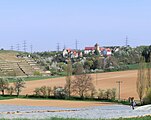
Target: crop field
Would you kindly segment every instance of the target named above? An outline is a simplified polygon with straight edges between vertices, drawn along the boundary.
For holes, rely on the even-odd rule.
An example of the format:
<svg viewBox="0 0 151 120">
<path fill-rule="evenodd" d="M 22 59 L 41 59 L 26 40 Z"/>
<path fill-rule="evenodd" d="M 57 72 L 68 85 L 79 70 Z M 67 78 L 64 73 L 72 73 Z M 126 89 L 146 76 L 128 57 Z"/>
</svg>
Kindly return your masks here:
<svg viewBox="0 0 151 120">
<path fill-rule="evenodd" d="M 117 82 L 118 81 L 122 81 L 121 86 L 121 91 L 120 89 L 121 95 L 121 99 L 128 99 L 128 97 L 135 97 L 133 98 L 138 99 L 138 96 L 136 90 L 137 71 L 138 70 L 129 70 L 129 71 L 111 72 L 103 73 L 91 74 L 93 80 L 94 86 L 95 84 L 96 89 L 109 89 L 116 88 L 118 93 L 119 86 Z M 31 95 L 32 95 L 35 88 L 40 87 L 44 85 L 53 87 L 56 86 L 62 86 L 62 88 L 65 84 L 65 77 L 62 77 L 58 78 L 50 78 L 41 80 L 31 81 L 27 81 L 26 84 L 26 88 L 24 88 L 21 94 L 24 95 L 28 94 Z"/>
<path fill-rule="evenodd" d="M 118 87 L 119 87 L 118 83 L 115 82 L 119 81 L 122 81 L 121 86 L 121 99 L 128 99 L 128 97 L 134 97 L 136 101 L 137 99 L 138 101 L 138 96 L 136 90 L 137 71 L 138 70 L 130 70 L 132 71 L 127 71 L 113 72 L 103 73 L 91 74 L 92 78 L 93 78 L 93 82 L 97 90 L 98 89 L 103 89 L 116 88 L 117 90 L 117 98 L 118 96 Z M 98 104 L 98 102 L 88 102 L 84 104 L 84 102 L 80 103 L 81 102 L 71 101 L 67 101 L 61 100 L 60 103 L 58 99 L 58 101 L 48 100 L 39 100 L 41 101 L 35 100 L 27 100 L 14 99 L 10 100 L 2 100 L 1 99 L 0 104 L 4 104 L 21 105 L 40 106 L 51 106 L 69 107 L 80 107 L 97 106 L 101 106 L 105 104 L 102 103 Z M 44 85 L 53 87 L 56 86 L 62 86 L 62 88 L 65 84 L 65 77 L 60 77 L 62 78 L 51 78 L 39 80 L 30 81 L 26 81 L 26 87 L 22 90 L 21 95 L 27 95 L 25 94 L 31 95 L 35 93 L 33 92 L 35 88 L 40 87 Z M 104 105 L 108 105 L 109 104 L 107 104 Z"/>
</svg>

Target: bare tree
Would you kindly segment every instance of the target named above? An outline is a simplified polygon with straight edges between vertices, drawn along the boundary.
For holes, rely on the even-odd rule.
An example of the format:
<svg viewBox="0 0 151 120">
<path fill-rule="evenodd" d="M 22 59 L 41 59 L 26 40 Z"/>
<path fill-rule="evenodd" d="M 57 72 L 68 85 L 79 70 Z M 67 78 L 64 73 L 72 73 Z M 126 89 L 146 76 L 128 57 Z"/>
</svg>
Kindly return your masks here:
<svg viewBox="0 0 151 120">
<path fill-rule="evenodd" d="M 67 94 L 68 98 L 70 98 L 71 92 L 72 78 L 72 65 L 70 61 L 69 61 L 67 65 L 66 70 L 67 75 L 66 78 L 65 90 Z"/>
<path fill-rule="evenodd" d="M 79 75 L 75 76 L 75 80 L 73 80 L 73 81 L 72 85 L 73 83 L 72 88 L 73 92 L 77 94 L 82 98 L 84 98 L 84 94 L 87 94 L 85 93 L 90 92 L 91 88 L 94 88 L 92 87 L 93 85 L 91 76 L 86 74 L 81 74 L 83 75 Z"/>
<path fill-rule="evenodd" d="M 46 97 L 47 95 L 47 87 L 46 86 L 42 86 L 40 89 L 41 94 L 42 92 L 43 97 Z"/>
<path fill-rule="evenodd" d="M 90 89 L 90 98 L 93 99 L 97 93 L 97 92 L 94 85 L 92 85 Z"/>
<path fill-rule="evenodd" d="M 11 97 L 14 92 L 14 88 L 15 87 L 11 86 L 7 88 L 7 92 Z"/>
<path fill-rule="evenodd" d="M 20 93 L 22 90 L 22 88 L 26 87 L 25 86 L 25 82 L 23 78 L 17 78 L 15 82 L 14 81 L 15 90 L 17 94 L 18 97 Z"/>
<path fill-rule="evenodd" d="M 2 93 L 3 96 L 4 94 L 5 89 L 7 89 L 9 85 L 9 84 L 8 80 L 4 78 L 0 78 L 0 89 Z"/>
<path fill-rule="evenodd" d="M 111 99 L 114 100 L 115 100 L 116 96 L 116 88 L 112 88 L 111 91 Z"/>
<path fill-rule="evenodd" d="M 98 96 L 97 94 L 99 100 L 100 99 L 105 99 L 105 95 L 103 94 L 105 94 L 105 90 L 101 89 L 98 90 Z"/>
<path fill-rule="evenodd" d="M 48 96 L 51 96 L 52 90 L 52 88 L 48 86 L 47 85 L 47 90 L 48 94 L 47 92 Z"/>
<path fill-rule="evenodd" d="M 145 88 L 145 84 L 146 80 L 144 79 L 146 79 L 145 68 L 146 68 L 145 65 L 145 61 L 143 57 L 141 57 L 140 60 L 138 72 L 137 76 L 137 80 L 136 84 L 137 88 L 137 92 L 141 103 L 142 103 L 142 99 L 144 94 Z"/>
<path fill-rule="evenodd" d="M 40 88 L 35 88 L 34 92 L 36 96 L 40 96 L 41 95 Z"/>
</svg>

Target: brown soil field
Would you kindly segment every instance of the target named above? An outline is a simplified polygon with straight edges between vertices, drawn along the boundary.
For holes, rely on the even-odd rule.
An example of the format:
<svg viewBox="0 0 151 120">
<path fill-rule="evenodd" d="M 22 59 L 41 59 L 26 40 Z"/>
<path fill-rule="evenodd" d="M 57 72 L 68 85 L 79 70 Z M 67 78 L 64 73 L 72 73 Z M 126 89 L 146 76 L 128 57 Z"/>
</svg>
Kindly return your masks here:
<svg viewBox="0 0 151 120">
<path fill-rule="evenodd" d="M 60 100 L 41 100 L 25 99 L 19 99 L 15 98 L 17 99 L 4 100 L 0 100 L 0 104 L 15 105 L 31 106 L 46 106 L 57 107 L 72 108 L 79 108 L 83 107 L 98 106 L 105 106 L 112 105 L 112 103 L 104 102 L 92 102 L 80 101 L 76 101 Z"/>
<path fill-rule="evenodd" d="M 95 74 L 91 74 L 93 80 L 94 86 L 95 84 L 96 89 L 106 89 L 111 88 L 109 89 L 116 88 L 118 92 L 118 83 L 115 82 L 118 81 L 122 81 L 121 86 L 121 98 L 124 99 L 128 99 L 128 97 L 135 97 L 133 98 L 138 99 L 138 96 L 136 90 L 137 71 L 138 70 L 130 70 L 128 71 L 113 72 L 99 73 Z M 60 77 L 62 78 L 54 78 L 41 80 L 33 81 L 27 81 L 26 84 L 26 88 L 23 89 L 21 93 L 23 95 L 29 94 L 30 95 L 35 93 L 33 92 L 35 88 L 40 87 L 44 85 L 53 87 L 56 86 L 62 86 L 62 88 L 65 84 L 65 77 Z"/>
</svg>

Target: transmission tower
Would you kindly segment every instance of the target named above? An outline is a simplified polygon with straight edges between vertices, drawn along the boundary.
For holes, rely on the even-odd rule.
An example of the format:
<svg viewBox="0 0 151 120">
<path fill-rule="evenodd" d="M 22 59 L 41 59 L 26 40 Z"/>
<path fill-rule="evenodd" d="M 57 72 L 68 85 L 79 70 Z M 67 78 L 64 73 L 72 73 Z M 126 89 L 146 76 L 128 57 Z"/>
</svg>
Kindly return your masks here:
<svg viewBox="0 0 151 120">
<path fill-rule="evenodd" d="M 23 43 L 23 49 L 25 53 L 26 51 L 26 46 L 27 48 L 26 41 L 25 39 Z"/>
<path fill-rule="evenodd" d="M 19 44 L 15 44 L 17 45 L 17 51 L 21 50 L 20 49 L 20 45 Z"/>
<path fill-rule="evenodd" d="M 11 47 L 11 50 L 14 50 L 14 46 L 13 45 L 9 47 Z"/>
<path fill-rule="evenodd" d="M 128 45 L 128 36 L 126 36 L 126 48 Z"/>
<path fill-rule="evenodd" d="M 60 45 L 61 44 L 57 43 L 57 50 L 59 53 L 60 49 Z"/>
<path fill-rule="evenodd" d="M 64 49 L 66 49 L 66 45 L 64 43 Z"/>
<path fill-rule="evenodd" d="M 76 45 L 76 50 L 78 50 L 78 42 L 76 38 L 75 47 Z"/>
<path fill-rule="evenodd" d="M 30 45 L 31 53 L 33 52 L 33 45 Z"/>
</svg>

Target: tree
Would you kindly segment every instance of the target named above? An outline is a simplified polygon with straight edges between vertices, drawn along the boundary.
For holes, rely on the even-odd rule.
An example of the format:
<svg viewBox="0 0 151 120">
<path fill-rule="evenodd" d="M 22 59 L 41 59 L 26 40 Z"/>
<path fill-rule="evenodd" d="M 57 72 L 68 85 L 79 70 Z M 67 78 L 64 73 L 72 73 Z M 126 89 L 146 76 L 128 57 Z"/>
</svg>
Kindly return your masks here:
<svg viewBox="0 0 151 120">
<path fill-rule="evenodd" d="M 11 86 L 7 88 L 7 92 L 11 97 L 14 91 L 14 88 L 15 87 Z"/>
<path fill-rule="evenodd" d="M 82 63 L 76 63 L 75 67 L 74 72 L 75 75 L 79 75 L 83 73 L 84 71 L 84 69 Z"/>
<path fill-rule="evenodd" d="M 111 89 L 107 89 L 105 92 L 105 97 L 106 99 L 110 99 L 111 97 Z"/>
<path fill-rule="evenodd" d="M 86 60 L 84 64 L 84 68 L 86 72 L 89 72 L 92 67 L 93 63 L 93 61 L 91 60 Z"/>
<path fill-rule="evenodd" d="M 52 88 L 48 86 L 47 87 L 48 96 L 50 96 L 52 92 Z"/>
<path fill-rule="evenodd" d="M 100 52 L 96 49 L 94 52 L 94 53 L 96 56 L 100 55 Z"/>
<path fill-rule="evenodd" d="M 137 92 L 141 103 L 142 103 L 142 99 L 144 94 L 145 88 L 145 81 L 146 83 L 145 78 L 146 80 L 145 70 L 146 66 L 145 68 L 145 61 L 143 57 L 142 58 L 141 56 L 138 70 L 137 79 L 136 85 L 137 87 Z"/>
<path fill-rule="evenodd" d="M 2 93 L 3 96 L 4 94 L 5 89 L 7 89 L 9 85 L 9 84 L 8 80 L 4 78 L 0 78 L 0 89 Z"/>
<path fill-rule="evenodd" d="M 91 76 L 86 74 L 81 74 L 83 75 L 79 75 L 75 76 L 75 80 L 73 80 L 73 81 L 72 85 L 73 83 L 72 88 L 73 92 L 79 95 L 81 99 L 82 98 L 83 99 L 84 98 L 84 94 L 85 94 L 90 91 L 92 90 L 90 89 L 94 87 L 92 87 L 93 85 Z"/>
<path fill-rule="evenodd" d="M 71 92 L 72 78 L 72 65 L 70 61 L 69 61 L 67 65 L 66 70 L 67 75 L 66 78 L 65 90 L 67 94 L 68 98 L 70 98 Z"/>
<path fill-rule="evenodd" d="M 150 60 L 151 47 L 151 44 L 149 47 L 145 47 L 145 48 L 142 53 L 142 55 L 145 59 L 146 62 L 149 62 Z"/>
<path fill-rule="evenodd" d="M 20 93 L 22 90 L 22 88 L 26 87 L 25 86 L 25 82 L 23 78 L 17 78 L 15 82 L 14 81 L 15 90 L 17 94 L 18 97 Z"/>
<path fill-rule="evenodd" d="M 42 86 L 40 89 L 41 94 L 42 92 L 43 97 L 46 97 L 47 95 L 47 87 L 46 86 Z"/>
<path fill-rule="evenodd" d="M 34 92 L 36 96 L 40 96 L 41 95 L 40 88 L 35 88 Z"/>
<path fill-rule="evenodd" d="M 146 71 L 147 75 L 146 81 L 146 85 L 147 91 L 150 87 L 151 89 L 151 67 L 150 69 L 151 65 L 151 54 L 150 57 L 150 62 L 147 63 L 147 73 Z"/>
<path fill-rule="evenodd" d="M 96 58 L 93 64 L 93 69 L 100 69 L 101 67 L 101 61 L 100 57 L 96 57 Z"/>
<path fill-rule="evenodd" d="M 114 100 L 115 100 L 116 96 L 116 88 L 112 88 L 111 91 L 111 99 Z"/>
<path fill-rule="evenodd" d="M 90 89 L 90 98 L 93 99 L 97 93 L 97 92 L 94 85 L 92 85 Z"/>
<path fill-rule="evenodd" d="M 57 98 L 64 99 L 66 97 L 66 93 L 64 89 L 61 87 L 54 87 L 54 96 Z"/>
</svg>

